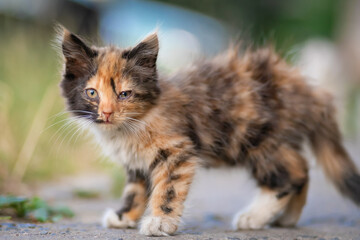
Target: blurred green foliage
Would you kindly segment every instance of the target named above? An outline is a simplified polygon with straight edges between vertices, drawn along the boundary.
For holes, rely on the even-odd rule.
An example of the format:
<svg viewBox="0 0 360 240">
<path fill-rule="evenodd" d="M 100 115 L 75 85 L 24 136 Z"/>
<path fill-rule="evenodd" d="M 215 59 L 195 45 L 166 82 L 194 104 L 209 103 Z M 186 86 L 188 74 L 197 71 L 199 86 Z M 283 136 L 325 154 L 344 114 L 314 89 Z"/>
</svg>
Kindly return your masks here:
<svg viewBox="0 0 360 240">
<path fill-rule="evenodd" d="M 158 0 L 156 1 L 172 4 L 191 9 L 196 11 L 213 17 L 222 21 L 227 25 L 231 27 L 231 32 L 238 35 L 241 41 L 247 38 L 251 44 L 260 44 L 273 43 L 280 51 L 287 51 L 296 44 L 300 43 L 310 38 L 318 37 L 333 38 L 335 34 L 336 26 L 344 1 L 334 0 L 290 0 L 286 1 L 280 0 L 261 0 L 257 1 L 235 0 L 228 0 L 224 1 L 214 0 Z"/>
<path fill-rule="evenodd" d="M 5 196 L 0 195 L 0 210 L 5 211 L 3 210 L 12 209 L 15 211 L 16 217 L 34 221 L 43 222 L 49 221 L 54 222 L 59 220 L 64 217 L 70 218 L 74 216 L 74 214 L 68 207 L 62 206 L 56 206 L 56 207 L 48 205 L 45 201 L 37 197 L 30 198 L 18 197 L 9 195 Z M 10 216 L 4 216 L 8 218 Z"/>
<path fill-rule="evenodd" d="M 42 101 L 47 100 L 43 98 L 47 89 L 52 88 L 56 90 L 59 79 L 59 67 L 56 59 L 58 59 L 55 52 L 50 45 L 53 35 L 52 30 L 46 26 L 42 26 L 28 21 L 20 21 L 6 17 L 2 17 L 1 26 L 0 50 L 1 54 L 0 61 L 0 75 L 2 90 L 1 95 L 1 111 L 2 113 L 0 121 L 7 127 L 0 129 L 2 140 L 0 147 L 0 164 L 10 173 L 16 163 L 18 155 L 21 150 L 37 111 Z M 49 150 L 53 149 L 54 141 L 49 142 L 49 140 L 58 128 L 57 126 L 49 129 L 42 134 L 40 138 L 25 174 L 24 179 L 45 179 L 50 176 L 71 172 L 73 168 L 74 157 L 71 152 L 60 150 L 60 154 L 55 155 L 54 152 L 50 153 Z M 50 120 L 46 122 L 50 125 L 65 117 L 49 119 L 53 115 L 64 110 L 63 104 L 59 94 L 58 94 L 49 114 L 41 117 Z"/>
<path fill-rule="evenodd" d="M 112 169 L 111 174 L 113 180 L 113 184 L 111 190 L 112 195 L 115 197 L 119 197 L 121 196 L 125 185 L 126 179 L 126 175 L 123 169 L 118 167 L 116 167 Z"/>
</svg>

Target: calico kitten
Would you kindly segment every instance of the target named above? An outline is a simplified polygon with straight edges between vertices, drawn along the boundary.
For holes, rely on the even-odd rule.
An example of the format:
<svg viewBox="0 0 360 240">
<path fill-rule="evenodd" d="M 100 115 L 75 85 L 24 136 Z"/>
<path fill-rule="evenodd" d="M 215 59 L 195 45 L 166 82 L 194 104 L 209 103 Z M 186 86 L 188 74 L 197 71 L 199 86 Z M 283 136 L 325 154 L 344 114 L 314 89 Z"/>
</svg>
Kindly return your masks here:
<svg viewBox="0 0 360 240">
<path fill-rule="evenodd" d="M 185 200 L 195 172 L 198 167 L 216 167 L 225 165 L 231 167 L 244 167 L 249 170 L 261 189 L 260 194 L 248 208 L 235 216 L 234 223 L 237 229 L 260 229 L 270 224 L 293 226 L 297 223 L 306 200 L 308 185 L 308 165 L 301 152 L 303 142 L 308 141 L 328 176 L 342 193 L 360 205 L 360 176 L 341 143 L 341 137 L 335 119 L 330 97 L 305 83 L 303 77 L 269 49 L 250 51 L 239 56 L 236 49 L 229 50 L 226 54 L 194 64 L 190 69 L 186 69 L 169 78 L 165 78 L 158 74 L 156 64 L 159 47 L 157 34 L 150 35 L 133 48 L 123 49 L 112 46 L 99 48 L 87 46 L 79 37 L 64 29 L 61 36 L 65 65 L 61 87 L 70 111 L 84 121 L 90 122 L 96 139 L 111 158 L 122 163 L 127 171 L 128 177 L 123 196 L 123 206 L 116 212 L 110 211 L 105 215 L 104 224 L 108 227 L 135 227 L 137 222 L 142 218 L 140 229 L 141 234 L 157 236 L 176 233 L 182 213 Z M 141 218 L 147 206 L 150 214 Z"/>
</svg>

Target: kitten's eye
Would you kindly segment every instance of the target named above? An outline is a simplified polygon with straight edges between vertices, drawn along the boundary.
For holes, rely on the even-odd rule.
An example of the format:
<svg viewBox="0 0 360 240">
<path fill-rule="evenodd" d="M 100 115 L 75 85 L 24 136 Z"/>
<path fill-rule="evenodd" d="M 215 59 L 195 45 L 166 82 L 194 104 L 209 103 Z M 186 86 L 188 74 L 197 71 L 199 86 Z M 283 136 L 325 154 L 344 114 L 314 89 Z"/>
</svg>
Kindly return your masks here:
<svg viewBox="0 0 360 240">
<path fill-rule="evenodd" d="M 89 98 L 93 99 L 97 98 L 98 94 L 96 90 L 94 89 L 86 89 L 85 92 L 86 90 L 86 94 Z"/>
<path fill-rule="evenodd" d="M 124 91 L 120 92 L 119 97 L 120 100 L 125 100 L 126 99 L 131 95 L 132 91 L 130 90 L 126 91 Z"/>
</svg>

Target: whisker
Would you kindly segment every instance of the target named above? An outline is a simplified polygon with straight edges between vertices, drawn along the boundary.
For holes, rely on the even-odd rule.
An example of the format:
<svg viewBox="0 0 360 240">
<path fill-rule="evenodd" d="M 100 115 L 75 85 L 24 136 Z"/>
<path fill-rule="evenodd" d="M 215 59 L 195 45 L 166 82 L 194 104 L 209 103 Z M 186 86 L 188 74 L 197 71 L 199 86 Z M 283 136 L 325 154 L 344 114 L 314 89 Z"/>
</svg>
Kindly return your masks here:
<svg viewBox="0 0 360 240">
<path fill-rule="evenodd" d="M 72 138 L 76 135 L 77 132 L 78 134 L 75 140 L 76 140 L 78 139 L 78 138 L 86 128 L 90 125 L 91 125 L 92 122 L 91 121 L 87 121 L 89 122 L 85 122 L 84 124 L 81 124 L 79 128 L 73 133 L 68 142 L 71 143 Z M 75 145 L 76 141 L 74 143 Z"/>
<path fill-rule="evenodd" d="M 70 132 L 69 130 L 63 138 L 61 142 L 58 146 L 57 153 L 58 153 L 61 148 L 61 146 L 62 146 L 64 142 L 67 137 L 72 131 L 70 129 Z M 77 127 L 79 130 L 81 126 L 83 124 L 87 123 L 85 122 L 86 123 L 81 122 L 76 122 L 74 123 L 80 124 L 80 126 L 76 126 L 76 124 L 75 127 Z M 83 121 L 88 121 L 89 120 L 85 120 Z M 77 129 L 76 132 L 78 131 Z"/>
<path fill-rule="evenodd" d="M 134 118 L 128 117 L 125 118 L 132 120 L 133 121 L 135 121 L 141 123 L 145 125 L 147 125 L 145 122 Z"/>
<path fill-rule="evenodd" d="M 67 113 L 85 113 L 89 114 L 98 115 L 97 113 L 89 112 L 91 111 L 77 110 L 65 110 L 60 112 L 56 114 L 55 114 L 47 119 L 49 120 L 56 117 L 63 115 Z"/>
<path fill-rule="evenodd" d="M 47 127 L 43 130 L 42 130 L 40 134 L 44 133 L 46 131 L 50 128 L 61 123 L 65 121 L 68 121 L 68 118 L 61 120 L 54 123 Z"/>
<path fill-rule="evenodd" d="M 70 119 L 72 120 L 68 122 L 62 126 L 53 136 L 50 140 L 51 143 L 52 139 L 57 135 L 57 137 L 56 138 L 53 144 L 52 143 L 51 151 L 50 149 L 51 153 L 53 150 L 60 138 L 62 138 L 64 133 L 66 133 L 66 132 L 69 128 L 70 126 L 70 128 L 74 127 L 73 123 L 74 124 L 76 120 L 72 119 Z M 61 132 L 58 136 L 57 133 L 58 132 L 59 132 L 60 129 L 61 131 Z"/>
<path fill-rule="evenodd" d="M 129 127 L 128 128 L 132 130 L 132 134 L 133 134 L 138 138 L 146 138 L 144 137 L 150 138 L 148 131 L 146 131 L 145 127 L 147 127 L 147 124 L 145 122 L 139 121 L 140 122 L 135 121 L 131 121 L 133 119 L 128 119 L 129 121 L 127 121 L 123 122 L 127 124 L 125 125 Z"/>
<path fill-rule="evenodd" d="M 51 142 L 54 137 L 60 132 L 58 131 L 64 130 L 70 125 L 75 122 L 78 118 L 79 117 L 72 117 L 67 119 L 65 119 L 69 121 L 66 123 L 56 131 L 50 139 L 49 142 Z"/>
<path fill-rule="evenodd" d="M 144 128 L 150 128 L 148 129 L 152 130 L 152 127 L 144 121 L 129 117 L 127 117 L 125 118 L 131 121 L 133 121 L 137 123 L 142 124 Z M 144 130 L 146 129 L 141 129 Z"/>
<path fill-rule="evenodd" d="M 51 143 L 51 141 L 55 135 L 59 132 L 59 130 L 63 130 L 61 131 L 65 132 L 70 128 L 68 127 L 72 127 L 72 123 L 73 124 L 78 122 L 76 121 L 83 120 L 85 121 L 84 117 L 72 117 L 70 118 L 68 123 L 64 124 L 64 126 L 60 128 L 53 136 L 50 140 Z M 58 141 L 61 136 L 62 138 L 63 133 L 61 133 L 56 139 L 54 144 L 55 146 Z M 65 136 L 66 137 L 68 134 L 65 135 Z"/>
<path fill-rule="evenodd" d="M 144 113 L 130 112 L 124 112 L 120 114 L 123 115 L 140 115 Z"/>
<path fill-rule="evenodd" d="M 75 140 L 74 144 L 76 144 L 77 141 L 80 135 L 82 135 L 85 131 L 86 130 L 91 127 L 92 124 L 93 126 L 94 122 L 90 121 L 88 125 L 84 127 L 83 128 L 82 132 L 78 134 L 78 135 Z M 88 133 L 87 131 L 86 133 Z"/>
</svg>

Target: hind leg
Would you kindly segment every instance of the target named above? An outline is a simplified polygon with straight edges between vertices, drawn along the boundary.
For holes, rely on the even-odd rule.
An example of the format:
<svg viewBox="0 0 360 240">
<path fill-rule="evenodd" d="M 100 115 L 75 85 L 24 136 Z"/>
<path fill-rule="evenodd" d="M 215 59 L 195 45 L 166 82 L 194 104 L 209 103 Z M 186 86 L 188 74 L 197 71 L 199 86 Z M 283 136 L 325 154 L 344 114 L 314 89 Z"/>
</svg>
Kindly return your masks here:
<svg viewBox="0 0 360 240">
<path fill-rule="evenodd" d="M 299 192 L 294 194 L 291 199 L 284 213 L 278 218 L 274 224 L 275 225 L 285 227 L 291 227 L 295 226 L 299 219 L 301 215 L 302 211 L 303 208 L 306 203 L 307 194 L 308 190 L 308 181 Z"/>
<path fill-rule="evenodd" d="M 280 217 L 289 208 L 289 215 L 293 210 L 295 215 L 295 208 L 296 204 L 302 205 L 300 201 L 296 201 L 298 197 L 292 202 L 294 196 L 302 190 L 307 182 L 307 165 L 305 159 L 298 153 L 297 149 L 293 149 L 288 146 L 280 146 L 270 154 L 264 155 L 258 151 L 254 151 L 250 152 L 249 165 L 251 171 L 261 189 L 261 191 L 250 206 L 237 214 L 233 222 L 236 229 L 260 229 L 272 223 Z M 295 207 L 291 207 L 293 203 Z M 284 222 L 286 220 L 284 214 Z"/>
</svg>

